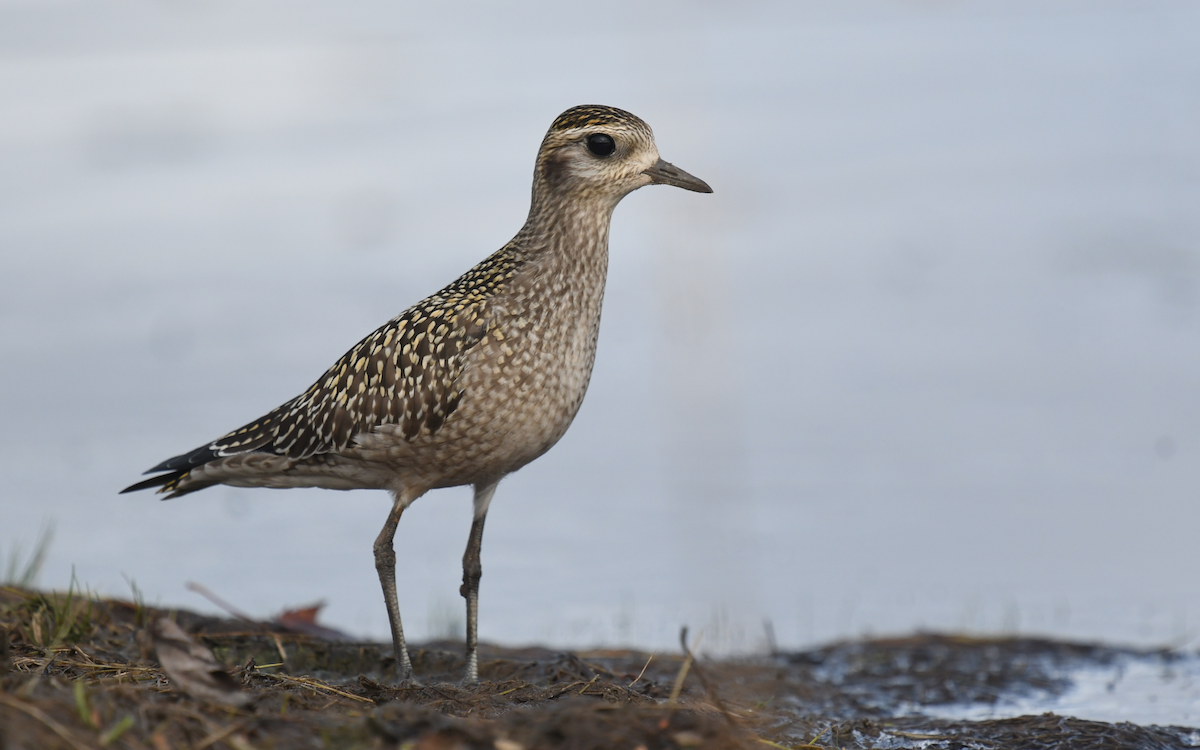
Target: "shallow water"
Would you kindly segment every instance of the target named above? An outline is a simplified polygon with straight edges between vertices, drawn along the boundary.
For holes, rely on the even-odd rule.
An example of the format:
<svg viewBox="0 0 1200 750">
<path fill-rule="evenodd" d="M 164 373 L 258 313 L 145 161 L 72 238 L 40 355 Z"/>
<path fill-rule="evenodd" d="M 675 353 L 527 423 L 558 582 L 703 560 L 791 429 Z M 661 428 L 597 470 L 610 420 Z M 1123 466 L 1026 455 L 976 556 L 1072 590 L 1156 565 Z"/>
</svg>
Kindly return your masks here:
<svg viewBox="0 0 1200 750">
<path fill-rule="evenodd" d="M 183 586 L 195 579 L 257 615 L 324 597 L 329 623 L 379 638 L 387 628 L 369 549 L 388 506 L 383 494 L 215 489 L 172 503 L 114 493 L 155 462 L 198 445 L 294 396 L 363 334 L 500 246 L 524 219 L 533 154 L 548 122 L 566 106 L 595 100 L 631 109 L 654 125 L 662 155 L 713 184 L 712 197 L 660 189 L 635 193 L 616 211 L 601 350 L 587 403 L 561 445 L 502 485 L 487 526 L 480 636 L 503 643 L 671 645 L 686 621 L 713 652 L 763 650 L 768 620 L 782 648 L 849 635 L 937 628 L 1195 647 L 1200 609 L 1199 550 L 1200 362 L 1200 97 L 1200 8 L 1189 2 L 965 3 L 693 5 L 525 6 L 517 12 L 360 2 L 300 11 L 285 3 L 0 3 L 0 326 L 0 551 L 29 546 L 47 521 L 56 531 L 42 585 L 65 586 L 72 575 L 103 593 L 123 594 L 132 578 L 153 602 L 207 606 Z M 460 561 L 470 517 L 468 492 L 453 489 L 424 498 L 407 513 L 397 538 L 403 613 L 416 639 L 461 630 Z"/>
<path fill-rule="evenodd" d="M 1112 723 L 1129 722 L 1142 725 L 1177 726 L 1195 726 L 1200 724 L 1200 660 L 1194 656 L 1182 658 L 1164 658 L 1159 655 L 1123 654 L 1112 664 L 1079 663 L 1059 675 L 1070 684 L 1066 691 L 1056 695 L 1043 691 L 1020 695 L 1003 694 L 993 703 L 953 704 L 921 707 L 917 712 L 930 717 L 968 721 L 999 719 L 1052 712 L 1059 715 Z M 1193 745 L 1200 745 L 1200 732 L 1197 731 Z"/>
</svg>

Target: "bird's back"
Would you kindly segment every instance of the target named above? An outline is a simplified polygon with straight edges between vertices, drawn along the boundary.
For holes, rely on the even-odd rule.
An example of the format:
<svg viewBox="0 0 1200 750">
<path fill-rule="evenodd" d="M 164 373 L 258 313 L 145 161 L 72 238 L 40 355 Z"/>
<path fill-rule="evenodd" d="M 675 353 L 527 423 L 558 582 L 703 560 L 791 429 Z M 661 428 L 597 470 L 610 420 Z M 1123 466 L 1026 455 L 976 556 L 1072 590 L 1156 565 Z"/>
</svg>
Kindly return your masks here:
<svg viewBox="0 0 1200 750">
<path fill-rule="evenodd" d="M 219 483 L 241 486 L 359 488 L 393 489 L 413 483 L 427 488 L 460 485 L 505 475 L 545 452 L 564 433 L 582 402 L 594 359 L 607 258 L 607 233 L 565 249 L 545 236 L 525 232 L 445 288 L 407 309 L 356 344 L 308 389 L 266 415 L 196 450 L 166 460 L 150 472 L 169 472 L 131 487 L 126 491 L 160 486 L 173 497 Z"/>
</svg>

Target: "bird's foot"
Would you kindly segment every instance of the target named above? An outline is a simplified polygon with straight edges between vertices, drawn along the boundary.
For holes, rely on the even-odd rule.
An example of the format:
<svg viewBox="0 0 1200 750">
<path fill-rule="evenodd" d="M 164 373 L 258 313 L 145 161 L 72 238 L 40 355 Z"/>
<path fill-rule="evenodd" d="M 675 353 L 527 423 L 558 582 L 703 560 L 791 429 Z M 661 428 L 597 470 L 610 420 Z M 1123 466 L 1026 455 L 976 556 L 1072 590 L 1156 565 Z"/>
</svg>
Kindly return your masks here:
<svg viewBox="0 0 1200 750">
<path fill-rule="evenodd" d="M 471 687 L 480 683 L 477 658 L 468 657 L 466 668 L 463 678 L 460 684 L 464 687 Z"/>
<path fill-rule="evenodd" d="M 407 652 L 404 659 L 399 660 L 395 667 L 395 680 L 394 687 L 398 689 L 419 687 L 423 685 L 416 676 L 411 662 L 407 657 Z"/>
</svg>

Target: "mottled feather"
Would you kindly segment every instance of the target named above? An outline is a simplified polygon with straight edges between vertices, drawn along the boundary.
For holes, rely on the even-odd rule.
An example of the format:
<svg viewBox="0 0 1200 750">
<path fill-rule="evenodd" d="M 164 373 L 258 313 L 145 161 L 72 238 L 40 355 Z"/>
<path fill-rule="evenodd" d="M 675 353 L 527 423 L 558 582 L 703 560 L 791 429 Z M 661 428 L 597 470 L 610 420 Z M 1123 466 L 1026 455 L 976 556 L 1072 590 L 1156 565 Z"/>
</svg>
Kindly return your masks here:
<svg viewBox="0 0 1200 750">
<path fill-rule="evenodd" d="M 440 291 L 411 307 L 358 342 L 303 393 L 255 420 L 202 447 L 162 462 L 146 473 L 171 472 L 130 486 L 123 493 L 161 486 L 161 492 L 183 494 L 203 488 L 196 485 L 180 492 L 176 486 L 196 467 L 222 458 L 250 452 L 266 453 L 298 459 L 344 450 L 356 436 L 382 424 L 399 424 L 401 437 L 411 441 L 423 431 L 435 434 L 455 412 L 463 393 L 458 383 L 465 353 L 481 341 L 487 329 L 488 301 L 512 278 L 519 263 L 510 243 Z"/>
</svg>

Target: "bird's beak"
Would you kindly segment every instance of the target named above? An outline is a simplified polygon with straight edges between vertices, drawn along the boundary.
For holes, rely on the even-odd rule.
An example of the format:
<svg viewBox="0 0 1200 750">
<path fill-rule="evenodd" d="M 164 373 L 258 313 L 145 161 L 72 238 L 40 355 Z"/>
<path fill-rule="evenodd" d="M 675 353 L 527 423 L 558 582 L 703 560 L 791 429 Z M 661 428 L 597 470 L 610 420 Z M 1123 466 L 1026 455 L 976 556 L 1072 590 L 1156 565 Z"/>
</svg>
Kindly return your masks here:
<svg viewBox="0 0 1200 750">
<path fill-rule="evenodd" d="M 665 161 L 660 158 L 654 165 L 643 171 L 650 178 L 651 184 L 659 184 L 670 185 L 696 192 L 707 193 L 713 192 L 709 185 L 703 181 Z"/>
</svg>

